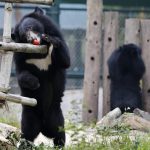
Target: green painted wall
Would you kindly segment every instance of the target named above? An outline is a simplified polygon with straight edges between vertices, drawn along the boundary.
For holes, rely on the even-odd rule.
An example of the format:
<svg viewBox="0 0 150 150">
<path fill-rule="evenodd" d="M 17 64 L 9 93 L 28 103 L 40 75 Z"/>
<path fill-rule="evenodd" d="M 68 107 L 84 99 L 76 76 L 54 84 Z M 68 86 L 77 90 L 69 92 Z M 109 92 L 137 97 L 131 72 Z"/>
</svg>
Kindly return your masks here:
<svg viewBox="0 0 150 150">
<path fill-rule="evenodd" d="M 119 6 L 129 6 L 144 7 L 150 7 L 150 0 L 103 0 L 104 4 L 104 5 Z M 61 3 L 78 3 L 85 4 L 86 2 L 86 0 L 60 0 Z"/>
</svg>

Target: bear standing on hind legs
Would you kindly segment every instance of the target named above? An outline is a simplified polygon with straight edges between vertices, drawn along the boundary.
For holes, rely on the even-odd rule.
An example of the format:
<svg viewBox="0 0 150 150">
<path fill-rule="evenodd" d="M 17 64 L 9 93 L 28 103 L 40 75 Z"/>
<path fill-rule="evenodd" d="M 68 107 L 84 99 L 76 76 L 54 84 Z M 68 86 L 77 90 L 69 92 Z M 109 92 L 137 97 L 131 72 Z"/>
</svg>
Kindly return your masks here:
<svg viewBox="0 0 150 150">
<path fill-rule="evenodd" d="M 48 51 L 46 54 L 20 53 L 14 53 L 14 60 L 16 65 L 16 69 L 18 81 L 21 91 L 21 95 L 24 96 L 37 99 L 37 106 L 33 107 L 23 105 L 21 125 L 22 134 L 22 138 L 30 141 L 34 141 L 34 140 L 40 132 L 46 136 L 53 139 L 55 146 L 64 146 L 65 142 L 65 131 L 63 130 L 60 131 L 60 128 L 64 128 L 64 120 L 62 112 L 60 105 L 65 87 L 65 69 L 70 66 L 70 58 L 67 46 L 62 36 L 60 31 L 48 16 L 44 15 L 43 10 L 37 7 L 33 12 L 24 16 L 21 20 L 16 26 L 12 34 L 12 38 L 15 42 L 20 43 L 27 43 L 40 44 L 47 45 Z"/>
<path fill-rule="evenodd" d="M 111 93 L 110 94 L 110 100 L 111 110 L 112 110 L 117 107 L 121 108 L 122 113 L 125 112 L 133 112 L 134 108 L 138 108 L 142 109 L 142 99 L 141 94 L 140 81 L 145 71 L 145 66 L 141 56 L 141 49 L 137 46 L 134 44 L 127 44 L 120 47 L 112 53 L 112 54 L 108 60 L 108 66 L 111 83 L 110 88 Z"/>
</svg>

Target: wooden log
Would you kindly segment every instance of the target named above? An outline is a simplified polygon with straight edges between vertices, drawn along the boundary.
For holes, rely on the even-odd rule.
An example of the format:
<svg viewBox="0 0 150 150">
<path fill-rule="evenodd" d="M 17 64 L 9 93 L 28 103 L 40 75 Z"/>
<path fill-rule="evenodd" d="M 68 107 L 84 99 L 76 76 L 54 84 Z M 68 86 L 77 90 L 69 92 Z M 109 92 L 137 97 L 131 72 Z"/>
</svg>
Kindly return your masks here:
<svg viewBox="0 0 150 150">
<path fill-rule="evenodd" d="M 146 67 L 146 71 L 143 77 L 143 92 L 142 90 L 143 96 L 143 102 L 144 110 L 150 113 L 150 58 L 149 60 L 150 56 L 150 20 L 141 20 L 141 32 L 142 52 L 143 59 Z"/>
<path fill-rule="evenodd" d="M 114 126 L 117 122 L 117 117 L 118 119 L 121 115 L 122 114 L 120 109 L 119 108 L 115 108 L 115 109 L 111 111 L 98 122 L 97 125 L 103 127 L 110 127 Z"/>
<path fill-rule="evenodd" d="M 0 2 L 4 2 L 13 3 L 26 3 L 39 4 L 48 5 L 52 5 L 54 1 L 55 0 L 0 0 Z"/>
<path fill-rule="evenodd" d="M 119 122 L 118 123 L 123 125 L 130 126 L 131 129 L 136 130 L 142 131 L 145 132 L 150 132 L 150 122 L 136 115 L 127 113 L 128 114 L 124 114 L 120 117 L 122 118 L 119 118 Z"/>
<path fill-rule="evenodd" d="M 139 46 L 141 45 L 141 44 L 140 40 L 141 42 L 140 36 L 141 32 L 140 25 L 140 19 L 126 19 L 125 24 L 125 42 L 124 42 L 125 44 L 132 43 L 133 43 Z"/>
<path fill-rule="evenodd" d="M 7 51 L 5 52 L 9 51 L 16 52 L 31 53 L 47 53 L 47 46 L 41 45 L 35 45 L 24 43 L 12 43 L 14 42 L 8 43 L 4 42 L 0 42 L 0 51 Z"/>
<path fill-rule="evenodd" d="M 104 58 L 103 56 L 103 116 L 110 111 L 110 82 L 108 70 L 108 66 L 107 63 L 108 59 L 113 51 L 114 50 L 118 47 L 118 36 L 119 22 L 119 16 L 118 12 L 105 12 L 104 15 L 104 39 L 103 54 Z"/>
<path fill-rule="evenodd" d="M 24 105 L 32 106 L 36 106 L 37 102 L 36 99 L 32 98 L 25 97 L 17 95 L 11 94 L 6 94 L 2 92 L 0 92 L 0 100 L 13 102 L 18 103 L 20 103 Z"/>
<path fill-rule="evenodd" d="M 135 109 L 134 110 L 134 114 L 139 116 L 149 121 L 150 121 L 150 113 L 144 111 L 137 108 Z"/>
<path fill-rule="evenodd" d="M 100 70 L 100 65 L 101 45 L 101 25 L 102 13 L 102 9 L 103 5 L 102 0 L 97 0 L 91 1 L 93 0 L 87 0 L 87 24 L 86 43 L 85 62 L 84 84 L 84 89 L 83 110 L 82 116 L 83 120 L 84 123 L 88 123 L 92 122 L 97 121 L 98 115 L 98 100 L 99 90 Z"/>
<path fill-rule="evenodd" d="M 7 52 L 2 55 L 0 69 L 0 88 L 5 89 L 9 89 L 9 81 L 11 72 L 11 68 L 13 56 L 13 53 L 11 52 Z M 4 20 L 4 25 L 3 38 L 3 42 L 10 42 L 11 40 L 11 26 L 12 10 L 12 4 L 8 3 L 5 4 Z"/>
</svg>

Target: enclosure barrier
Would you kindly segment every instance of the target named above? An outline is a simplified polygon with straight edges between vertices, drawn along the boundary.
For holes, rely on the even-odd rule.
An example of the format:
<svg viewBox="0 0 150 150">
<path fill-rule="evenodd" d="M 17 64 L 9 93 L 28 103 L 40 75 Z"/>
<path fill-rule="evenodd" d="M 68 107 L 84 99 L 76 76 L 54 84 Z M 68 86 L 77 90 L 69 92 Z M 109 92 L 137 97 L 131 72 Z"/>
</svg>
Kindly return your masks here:
<svg viewBox="0 0 150 150">
<path fill-rule="evenodd" d="M 3 42 L 0 42 L 0 50 L 2 53 L 1 57 L 0 74 L 0 100 L 5 101 L 10 101 L 18 103 L 21 103 L 25 105 L 35 106 L 37 103 L 36 99 L 19 96 L 8 94 L 9 88 L 10 90 L 9 83 L 11 71 L 11 68 L 13 56 L 13 52 L 35 53 L 46 53 L 47 49 L 47 47 L 45 46 L 39 46 L 27 44 L 15 43 L 11 43 L 11 28 L 12 10 L 12 3 L 16 2 L 17 3 L 29 3 L 42 4 L 51 5 L 53 2 L 53 0 L 0 0 L 0 2 L 10 2 L 5 4 L 4 17 L 4 21 L 3 38 Z M 7 52 L 8 51 L 10 52 Z"/>
<path fill-rule="evenodd" d="M 126 22 L 125 39 L 125 43 L 131 43 L 131 42 L 136 44 L 140 46 L 141 46 L 142 50 L 142 56 L 146 67 L 146 71 L 143 77 L 142 84 L 142 93 L 143 99 L 142 97 L 143 102 L 143 106 L 145 111 L 150 112 L 150 20 L 144 19 L 127 19 Z"/>
<path fill-rule="evenodd" d="M 103 23 L 104 29 L 104 40 L 103 51 L 104 49 L 103 56 L 103 116 L 110 111 L 110 80 L 108 70 L 107 61 L 114 49 L 115 50 L 118 46 L 118 33 L 117 35 L 119 28 L 119 13 L 117 12 L 104 12 L 104 25 Z"/>
<path fill-rule="evenodd" d="M 142 53 L 143 59 L 145 63 L 146 69 L 146 71 L 143 77 L 143 100 L 144 110 L 150 113 L 150 20 L 141 20 L 140 23 L 141 30 L 140 28 L 141 34 L 139 38 L 141 39 L 141 46 L 143 51 Z"/>
<path fill-rule="evenodd" d="M 145 111 L 150 112 L 150 20 L 142 19 L 144 20 L 138 19 L 126 19 L 125 24 L 125 39 L 124 44 L 133 43 L 141 47 L 142 49 L 142 56 L 146 67 L 146 71 L 143 77 L 142 82 L 142 97 L 143 107 Z M 103 25 L 105 26 L 104 33 L 104 65 L 103 86 L 104 93 L 103 94 L 103 115 L 110 111 L 110 88 L 109 90 L 110 84 L 110 80 L 108 76 L 108 68 L 107 63 L 108 57 L 116 47 L 118 44 L 117 36 L 118 24 L 118 18 L 116 14 L 116 18 L 114 13 L 112 16 L 112 14 L 108 12 L 107 16 L 106 14 L 105 17 L 106 23 Z M 111 15 L 112 17 L 113 15 L 114 20 L 116 20 L 114 24 L 112 21 Z M 116 40 L 113 41 L 113 38 L 114 39 Z"/>
</svg>

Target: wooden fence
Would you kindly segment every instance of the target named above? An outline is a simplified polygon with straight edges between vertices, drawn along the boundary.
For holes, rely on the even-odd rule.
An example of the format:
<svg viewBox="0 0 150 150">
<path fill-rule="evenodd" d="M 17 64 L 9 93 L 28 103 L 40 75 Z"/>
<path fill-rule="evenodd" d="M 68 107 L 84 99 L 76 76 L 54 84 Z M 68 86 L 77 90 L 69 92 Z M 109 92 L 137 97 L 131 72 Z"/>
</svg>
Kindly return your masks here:
<svg viewBox="0 0 150 150">
<path fill-rule="evenodd" d="M 146 72 L 144 75 L 142 82 L 142 88 L 143 102 L 144 110 L 148 112 L 150 112 L 150 20 L 142 19 L 133 19 L 129 18 L 131 19 L 126 19 L 125 24 L 125 39 L 124 43 L 133 43 L 139 45 L 142 49 L 142 56 L 145 63 L 146 68 Z M 103 73 L 103 115 L 105 115 L 110 109 L 110 88 L 109 90 L 110 85 L 110 81 L 108 72 L 107 61 L 110 55 L 115 48 L 118 47 L 118 16 L 119 16 L 117 12 L 108 12 L 103 16 L 105 16 L 104 29 L 104 53 L 103 58 L 104 56 L 103 68 L 104 66 Z"/>
</svg>

